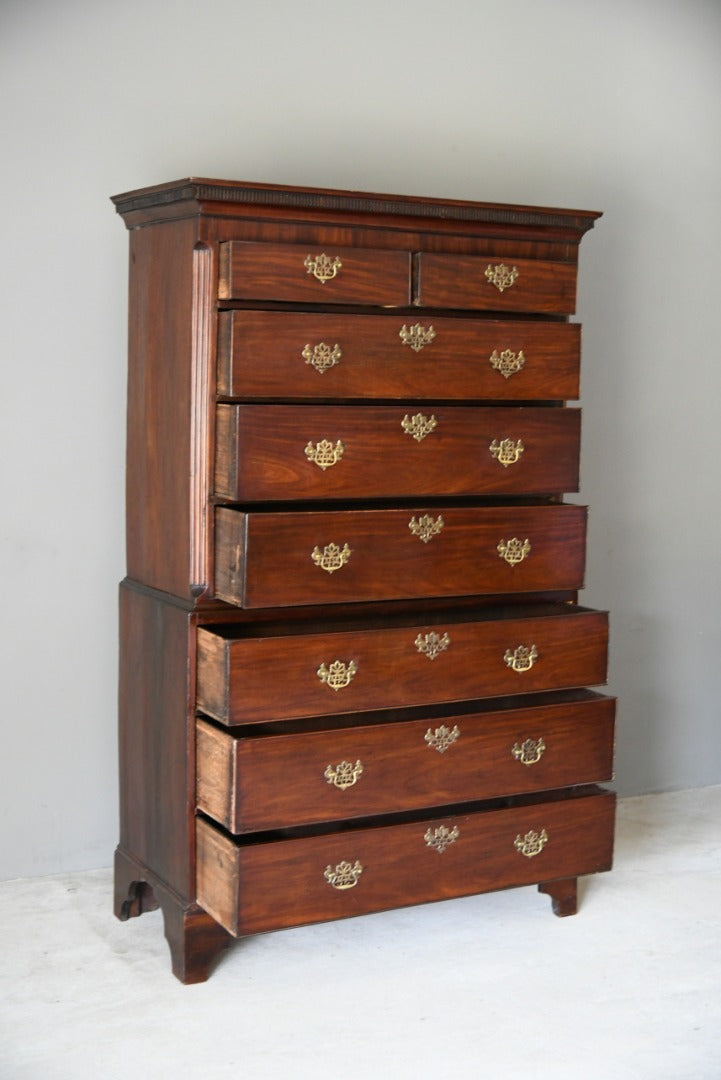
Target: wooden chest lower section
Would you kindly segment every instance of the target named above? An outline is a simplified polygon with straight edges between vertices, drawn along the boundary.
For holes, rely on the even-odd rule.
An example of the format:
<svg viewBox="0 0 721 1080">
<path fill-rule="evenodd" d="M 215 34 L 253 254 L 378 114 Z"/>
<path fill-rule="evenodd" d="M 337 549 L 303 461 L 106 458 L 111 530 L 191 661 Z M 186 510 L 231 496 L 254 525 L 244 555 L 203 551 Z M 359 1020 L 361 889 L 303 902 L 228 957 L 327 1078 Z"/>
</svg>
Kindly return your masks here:
<svg viewBox="0 0 721 1080">
<path fill-rule="evenodd" d="M 586 795 L 478 811 L 306 837 L 269 839 L 245 844 L 236 842 L 201 818 L 197 823 L 197 902 L 230 933 L 237 936 L 351 916 L 508 887 L 551 881 L 611 869 L 615 796 L 604 791 Z"/>
</svg>

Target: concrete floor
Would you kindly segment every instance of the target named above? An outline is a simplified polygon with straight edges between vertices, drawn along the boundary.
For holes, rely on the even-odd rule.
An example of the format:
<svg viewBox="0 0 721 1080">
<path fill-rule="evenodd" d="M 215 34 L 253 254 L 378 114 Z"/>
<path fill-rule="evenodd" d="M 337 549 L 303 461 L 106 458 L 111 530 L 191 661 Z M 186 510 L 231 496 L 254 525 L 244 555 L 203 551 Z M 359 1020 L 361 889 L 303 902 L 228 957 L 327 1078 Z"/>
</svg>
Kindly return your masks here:
<svg viewBox="0 0 721 1080">
<path fill-rule="evenodd" d="M 208 983 L 185 988 L 172 977 L 158 911 L 122 924 L 111 916 L 111 873 L 106 870 L 0 884 L 0 1076 L 5 1080 L 126 1080 L 130 1077 L 258 1080 L 318 1077 L 408 1080 L 479 1078 L 487 1080 L 721 1080 L 721 787 L 622 800 L 619 809 L 615 871 L 582 881 L 580 914 L 567 920 L 552 917 L 549 899 L 528 888 L 246 939 L 228 951 Z"/>
</svg>

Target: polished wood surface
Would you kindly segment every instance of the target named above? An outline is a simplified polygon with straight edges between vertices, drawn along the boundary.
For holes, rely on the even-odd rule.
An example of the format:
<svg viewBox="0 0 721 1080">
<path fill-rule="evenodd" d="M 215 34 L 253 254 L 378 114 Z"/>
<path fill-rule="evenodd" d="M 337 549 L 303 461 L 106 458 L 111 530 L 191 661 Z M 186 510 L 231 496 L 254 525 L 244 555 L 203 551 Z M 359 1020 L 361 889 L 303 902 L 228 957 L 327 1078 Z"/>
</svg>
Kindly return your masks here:
<svg viewBox="0 0 721 1080">
<path fill-rule="evenodd" d="M 306 400 L 320 399 L 483 400 L 571 400 L 579 397 L 580 326 L 576 324 L 521 320 L 490 320 L 414 315 L 339 315 L 331 313 L 237 310 L 221 312 L 219 319 L 218 393 L 223 398 Z M 505 377 L 491 361 L 507 351 L 524 358 L 519 371 Z M 332 367 L 312 366 L 313 350 L 321 344 L 341 354 Z M 404 343 L 402 331 L 411 342 L 410 329 L 417 325 L 435 335 L 420 348 Z"/>
<path fill-rule="evenodd" d="M 456 255 L 452 256 L 421 253 L 418 257 L 418 285 L 415 302 L 426 307 L 490 310 L 495 312 L 518 311 L 541 313 L 571 314 L 575 311 L 576 269 L 572 263 L 550 263 L 509 257 L 506 263 L 503 259 Z M 518 274 L 512 282 L 499 289 L 485 274 L 499 267 Z"/>
<path fill-rule="evenodd" d="M 331 512 L 247 513 L 220 507 L 216 512 L 215 595 L 247 609 L 313 604 L 334 604 L 387 599 L 519 593 L 548 589 L 577 589 L 582 586 L 585 560 L 586 507 L 569 505 L 463 508 L 442 506 L 413 506 L 403 510 L 368 510 Z M 331 544 L 340 551 L 335 560 L 324 556 Z M 514 538 L 521 550 L 514 555 L 507 546 Z"/>
</svg>

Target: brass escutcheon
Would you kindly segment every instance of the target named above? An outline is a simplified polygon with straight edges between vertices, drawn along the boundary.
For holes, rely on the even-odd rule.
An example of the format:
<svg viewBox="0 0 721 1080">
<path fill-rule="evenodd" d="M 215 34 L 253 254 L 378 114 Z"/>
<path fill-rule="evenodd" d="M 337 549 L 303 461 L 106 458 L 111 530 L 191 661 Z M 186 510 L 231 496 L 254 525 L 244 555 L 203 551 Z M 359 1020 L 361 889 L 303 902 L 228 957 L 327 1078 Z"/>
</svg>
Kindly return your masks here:
<svg viewBox="0 0 721 1080">
<path fill-rule="evenodd" d="M 496 459 L 502 466 L 506 467 L 517 462 L 520 458 L 525 448 L 521 439 L 515 440 L 509 438 L 505 438 L 498 442 L 495 438 L 488 448 L 492 457 Z"/>
<path fill-rule="evenodd" d="M 539 854 L 543 849 L 548 840 L 548 836 L 545 829 L 541 829 L 540 833 L 533 830 L 528 831 L 522 838 L 519 833 L 514 842 L 514 846 L 518 852 L 526 857 L 530 858 Z"/>
<path fill-rule="evenodd" d="M 307 273 L 311 274 L 323 284 L 328 280 L 333 279 L 342 266 L 341 260 L 337 257 L 333 259 L 324 253 L 314 256 L 308 254 L 304 261 L 304 265 L 307 269 Z"/>
<path fill-rule="evenodd" d="M 501 292 L 513 285 L 519 276 L 519 272 L 515 266 L 510 268 L 503 263 L 493 266 L 489 264 L 485 272 L 485 276 L 488 282 L 493 285 Z"/>
<path fill-rule="evenodd" d="M 342 356 L 342 352 L 338 344 L 331 346 L 323 342 L 313 346 L 306 344 L 301 354 L 304 359 L 306 364 L 310 365 L 321 375 L 334 366 L 339 363 Z"/>
<path fill-rule="evenodd" d="M 331 663 L 329 667 L 324 663 L 318 668 L 317 673 L 318 678 L 336 692 L 337 691 L 348 686 L 357 672 L 358 668 L 355 662 L 351 660 L 348 664 L 339 660 L 337 660 Z"/>
<path fill-rule="evenodd" d="M 414 515 L 408 525 L 408 526 L 413 535 L 418 537 L 422 542 L 427 544 L 433 537 L 438 535 L 442 530 L 444 526 L 444 522 L 443 517 L 439 515 L 435 520 L 431 516 L 426 514 L 421 516 L 418 520 Z"/>
<path fill-rule="evenodd" d="M 341 548 L 336 543 L 332 543 L 325 546 L 322 551 L 316 545 L 311 554 L 312 560 L 316 565 L 330 574 L 334 573 L 348 562 L 352 552 L 347 543 Z"/>
<path fill-rule="evenodd" d="M 546 748 L 546 745 L 542 737 L 537 739 L 527 738 L 520 744 L 516 742 L 511 751 L 514 758 L 525 765 L 530 766 L 539 762 Z"/>
<path fill-rule="evenodd" d="M 434 415 L 427 417 L 421 412 L 410 417 L 407 413 L 401 422 L 401 426 L 406 433 L 412 435 L 415 441 L 420 442 L 435 429 L 437 425 L 437 421 Z"/>
<path fill-rule="evenodd" d="M 434 632 L 430 632 L 423 635 L 419 634 L 414 643 L 418 652 L 423 655 L 427 656 L 429 660 L 435 660 L 439 654 L 447 649 L 450 644 L 450 638 L 448 634 L 444 632 L 442 636 Z"/>
<path fill-rule="evenodd" d="M 518 537 L 513 537 L 510 541 L 501 540 L 496 547 L 500 557 L 512 567 L 523 561 L 531 551 L 531 545 L 527 537 L 523 542 Z"/>
<path fill-rule="evenodd" d="M 521 645 L 517 646 L 515 650 L 506 650 L 504 657 L 507 666 L 517 672 L 522 673 L 531 669 L 538 657 L 538 653 L 535 644 L 529 647 Z"/>
<path fill-rule="evenodd" d="M 522 370 L 525 363 L 525 359 L 523 351 L 516 353 L 509 349 L 505 349 L 499 354 L 495 349 L 489 358 L 490 365 L 501 374 L 506 379 Z"/>
<path fill-rule="evenodd" d="M 455 726 L 451 729 L 442 725 L 433 731 L 429 728 L 424 737 L 426 744 L 433 749 L 442 754 L 459 739 L 460 733 L 459 727 Z"/>
<path fill-rule="evenodd" d="M 357 885 L 364 868 L 357 859 L 353 865 L 348 861 L 342 861 L 334 867 L 328 864 L 324 872 L 324 878 L 332 887 L 338 890 L 346 890 L 354 887 Z"/>
<path fill-rule="evenodd" d="M 404 324 L 399 332 L 399 335 L 403 343 L 410 346 L 413 351 L 418 352 L 426 345 L 431 343 L 436 338 L 436 331 L 432 325 L 425 327 L 419 322 L 408 327 Z"/>
<path fill-rule="evenodd" d="M 336 464 L 342 457 L 345 449 L 344 445 L 339 439 L 334 446 L 330 440 L 325 439 L 315 444 L 309 441 L 305 448 L 305 454 L 308 460 L 316 465 L 324 471 L 328 468 Z"/>
<path fill-rule="evenodd" d="M 453 843 L 459 838 L 459 829 L 455 825 L 451 830 L 444 826 L 434 828 L 429 828 L 424 835 L 426 845 L 441 854 Z"/>
<path fill-rule="evenodd" d="M 361 760 L 356 760 L 355 764 L 345 760 L 332 767 L 330 763 L 326 768 L 323 775 L 328 783 L 341 790 L 345 790 L 355 785 L 355 784 L 363 772 L 363 766 Z"/>
</svg>

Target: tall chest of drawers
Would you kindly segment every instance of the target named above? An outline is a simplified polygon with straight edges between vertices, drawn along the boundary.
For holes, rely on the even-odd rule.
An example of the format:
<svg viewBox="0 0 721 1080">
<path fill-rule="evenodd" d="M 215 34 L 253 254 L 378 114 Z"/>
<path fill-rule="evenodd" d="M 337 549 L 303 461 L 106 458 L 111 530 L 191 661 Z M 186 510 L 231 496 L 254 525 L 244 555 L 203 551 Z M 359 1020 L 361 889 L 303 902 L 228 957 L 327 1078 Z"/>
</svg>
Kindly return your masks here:
<svg viewBox="0 0 721 1080">
<path fill-rule="evenodd" d="M 130 288 L 126 578 L 121 585 L 120 728 L 121 838 L 116 854 L 116 914 L 124 919 L 161 906 L 175 974 L 184 982 L 201 982 L 232 937 L 513 886 L 537 884 L 561 916 L 576 912 L 576 878 L 611 868 L 615 796 L 599 786 L 612 776 L 614 700 L 590 689 L 606 679 L 607 617 L 576 603 L 584 572 L 586 508 L 562 501 L 578 488 L 580 431 L 579 388 L 580 327 L 573 323 L 579 243 L 596 213 L 188 179 L 115 197 L 130 233 Z"/>
</svg>

